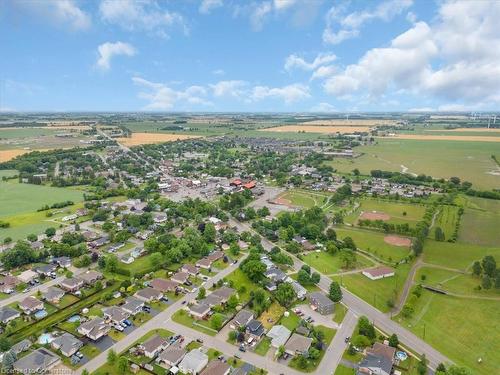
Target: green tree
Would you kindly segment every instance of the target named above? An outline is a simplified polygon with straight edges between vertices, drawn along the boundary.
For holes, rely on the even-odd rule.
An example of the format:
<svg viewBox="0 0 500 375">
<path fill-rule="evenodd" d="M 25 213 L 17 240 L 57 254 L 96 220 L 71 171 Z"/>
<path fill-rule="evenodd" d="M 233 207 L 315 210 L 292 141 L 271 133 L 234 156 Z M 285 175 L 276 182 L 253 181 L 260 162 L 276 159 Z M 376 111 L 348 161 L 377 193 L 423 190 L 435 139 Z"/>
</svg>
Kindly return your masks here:
<svg viewBox="0 0 500 375">
<path fill-rule="evenodd" d="M 277 300 L 280 304 L 286 308 L 290 307 L 296 298 L 296 293 L 291 284 L 289 283 L 280 283 L 276 291 L 275 296 Z"/>
<path fill-rule="evenodd" d="M 491 289 L 492 285 L 491 278 L 489 276 L 485 275 L 484 275 L 482 279 L 481 285 L 483 289 L 487 289 L 485 290 Z"/>
<path fill-rule="evenodd" d="M 417 365 L 417 372 L 420 374 L 418 375 L 423 375 L 427 374 L 427 366 L 428 362 L 426 358 L 425 354 L 422 354 L 421 358 L 418 364 Z"/>
<path fill-rule="evenodd" d="M 118 258 L 114 255 L 108 255 L 106 258 L 105 263 L 105 267 L 106 271 L 111 272 L 111 273 L 116 272 L 116 271 L 118 267 Z"/>
<path fill-rule="evenodd" d="M 443 241 L 445 240 L 445 236 L 443 230 L 442 231 L 441 227 L 436 227 L 435 230 L 435 240 L 438 241 Z"/>
<path fill-rule="evenodd" d="M 13 351 L 9 350 L 4 355 L 2 361 L 2 372 L 5 371 L 9 371 L 13 368 L 13 364 L 15 363 L 17 359 L 15 354 Z"/>
<path fill-rule="evenodd" d="M 118 361 L 117 367 L 118 371 L 118 373 L 122 375 L 126 374 L 129 367 L 128 360 L 126 357 L 122 356 L 121 356 Z"/>
<path fill-rule="evenodd" d="M 198 292 L 197 299 L 200 300 L 204 298 L 205 298 L 206 294 L 206 289 L 204 287 L 200 287 Z"/>
<path fill-rule="evenodd" d="M 219 313 L 214 313 L 210 319 L 210 326 L 215 330 L 219 331 L 222 327 L 224 321 L 224 317 L 223 315 Z"/>
<path fill-rule="evenodd" d="M 214 224 L 210 223 L 206 223 L 205 226 L 203 233 L 203 238 L 204 238 L 206 242 L 211 243 L 215 242 L 216 234 L 216 230 Z"/>
<path fill-rule="evenodd" d="M 490 277 L 494 277 L 496 270 L 496 262 L 492 255 L 488 255 L 483 258 L 482 263 L 482 267 L 484 271 L 484 273 Z"/>
<path fill-rule="evenodd" d="M 111 365 L 112 365 L 116 362 L 117 356 L 116 352 L 112 349 L 108 352 L 107 357 L 107 363 Z"/>
<path fill-rule="evenodd" d="M 482 271 L 482 269 L 481 265 L 479 261 L 475 261 L 473 264 L 473 275 L 477 276 L 481 275 Z"/>
<path fill-rule="evenodd" d="M 367 347 L 371 345 L 371 342 L 369 338 L 363 335 L 355 335 L 351 340 L 352 345 L 358 348 L 363 348 Z"/>
<path fill-rule="evenodd" d="M 37 241 L 38 238 L 36 234 L 30 234 L 27 236 L 27 240 L 31 242 Z"/>
<path fill-rule="evenodd" d="M 329 293 L 328 295 L 330 299 L 334 302 L 340 302 L 342 298 L 342 291 L 338 282 L 334 281 L 332 281 L 329 288 Z"/>
<path fill-rule="evenodd" d="M 366 316 L 363 316 L 359 318 L 358 323 L 358 331 L 360 335 L 363 335 L 367 337 L 372 340 L 376 339 L 376 334 L 375 329 L 372 323 L 370 323 L 370 322 Z"/>
<path fill-rule="evenodd" d="M 467 368 L 463 367 L 460 367 L 455 365 L 451 365 L 448 369 L 446 374 L 449 375 L 471 375 L 473 374 L 472 371 Z"/>
<path fill-rule="evenodd" d="M 231 255 L 236 256 L 240 253 L 240 248 L 238 244 L 239 243 L 233 242 L 230 246 L 229 251 Z"/>
<path fill-rule="evenodd" d="M 5 337 L 1 337 L 0 340 L 0 350 L 1 352 L 5 352 L 9 350 L 11 348 L 11 344 L 9 340 Z"/>
<path fill-rule="evenodd" d="M 389 338 L 389 346 L 396 348 L 397 348 L 399 344 L 399 340 L 397 335 L 396 334 L 392 334 Z"/>
<path fill-rule="evenodd" d="M 56 229 L 52 227 L 50 227 L 45 230 L 45 232 L 46 236 L 50 238 L 51 237 L 53 237 L 56 233 Z"/>
</svg>

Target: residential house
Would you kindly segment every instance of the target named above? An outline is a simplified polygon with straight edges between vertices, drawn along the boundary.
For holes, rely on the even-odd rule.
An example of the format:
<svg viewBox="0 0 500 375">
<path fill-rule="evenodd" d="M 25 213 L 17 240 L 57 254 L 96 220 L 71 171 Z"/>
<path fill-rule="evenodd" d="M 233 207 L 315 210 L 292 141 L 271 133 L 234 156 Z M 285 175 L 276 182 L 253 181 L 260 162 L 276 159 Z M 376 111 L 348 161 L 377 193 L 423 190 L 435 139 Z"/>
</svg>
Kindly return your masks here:
<svg viewBox="0 0 500 375">
<path fill-rule="evenodd" d="M 186 353 L 186 349 L 177 344 L 174 344 L 169 346 L 158 355 L 157 362 L 171 367 L 178 365 L 181 360 L 182 360 Z"/>
<path fill-rule="evenodd" d="M 37 273 L 31 270 L 27 270 L 25 271 L 24 271 L 19 275 L 16 277 L 23 283 L 28 283 L 37 277 Z"/>
<path fill-rule="evenodd" d="M 312 309 L 318 312 L 323 315 L 331 314 L 334 310 L 334 302 L 327 297 L 324 293 L 318 292 L 313 292 L 309 294 L 309 299 Z"/>
<path fill-rule="evenodd" d="M 230 324 L 230 328 L 234 329 L 238 329 L 240 327 L 246 327 L 250 321 L 254 318 L 254 315 L 252 311 L 245 309 L 241 309 L 236 315 L 233 319 Z"/>
<path fill-rule="evenodd" d="M 224 257 L 224 253 L 222 251 L 216 250 L 218 251 L 214 251 L 207 256 L 207 258 L 214 262 L 218 260 L 223 258 Z"/>
<path fill-rule="evenodd" d="M 195 276 L 199 274 L 199 268 L 193 265 L 189 264 L 185 264 L 181 269 L 182 272 L 187 273 L 192 276 Z"/>
<path fill-rule="evenodd" d="M 165 339 L 158 335 L 155 335 L 149 339 L 142 344 L 141 343 L 140 347 L 144 352 L 145 356 L 149 358 L 153 358 L 155 357 L 163 350 L 168 346 L 168 342 Z"/>
<path fill-rule="evenodd" d="M 93 270 L 89 270 L 79 275 L 79 278 L 83 280 L 85 284 L 89 285 L 93 285 L 94 284 L 99 280 L 103 278 L 103 275 L 99 272 Z"/>
<path fill-rule="evenodd" d="M 43 302 L 32 296 L 28 296 L 22 300 L 18 303 L 19 308 L 26 314 L 29 315 L 45 308 Z"/>
<path fill-rule="evenodd" d="M 357 375 L 391 375 L 394 363 L 394 357 L 396 350 L 395 348 L 379 343 L 375 343 L 372 348 L 367 350 L 365 358 L 360 362 L 357 372 Z"/>
<path fill-rule="evenodd" d="M 96 249 L 101 247 L 109 243 L 110 241 L 109 237 L 107 236 L 103 236 L 88 243 L 88 244 L 91 248 Z"/>
<path fill-rule="evenodd" d="M 52 259 L 52 262 L 62 268 L 67 268 L 71 266 L 71 258 L 66 256 L 61 256 L 63 257 L 57 257 Z"/>
<path fill-rule="evenodd" d="M 86 242 L 92 241 L 98 238 L 99 236 L 99 234 L 95 232 L 91 231 L 84 231 L 83 233 L 82 231 L 82 236 L 83 236 Z"/>
<path fill-rule="evenodd" d="M 189 314 L 193 317 L 197 319 L 204 319 L 207 317 L 211 310 L 210 306 L 206 304 L 202 303 L 198 303 L 190 306 L 189 307 Z"/>
<path fill-rule="evenodd" d="M 307 293 L 307 289 L 306 289 L 300 284 L 296 281 L 287 279 L 287 281 L 289 281 L 295 292 L 299 300 L 302 300 L 306 297 Z"/>
<path fill-rule="evenodd" d="M 64 295 L 65 293 L 61 288 L 55 287 L 51 286 L 53 287 L 49 287 L 46 291 L 42 293 L 42 299 L 53 304 L 58 304 Z"/>
<path fill-rule="evenodd" d="M 213 263 L 209 258 L 205 257 L 197 261 L 195 265 L 199 268 L 207 269 L 207 270 L 211 268 L 212 263 Z"/>
<path fill-rule="evenodd" d="M 47 349 L 43 348 L 40 348 L 19 359 L 13 364 L 13 370 L 23 374 L 44 373 L 49 371 L 53 368 L 60 363 L 60 357 L 55 354 Z"/>
<path fill-rule="evenodd" d="M 112 306 L 104 309 L 103 310 L 103 315 L 106 320 L 111 322 L 114 324 L 118 325 L 122 324 L 125 320 L 129 318 L 130 314 L 121 308 L 117 306 Z"/>
<path fill-rule="evenodd" d="M 247 324 L 246 329 L 246 331 L 249 335 L 254 337 L 254 338 L 258 339 L 264 335 L 265 331 L 265 330 L 261 322 L 255 319 L 253 319 Z"/>
<path fill-rule="evenodd" d="M 289 329 L 282 325 L 275 325 L 267 332 L 266 336 L 270 338 L 271 338 L 271 344 L 274 348 L 278 348 L 283 345 L 285 345 L 285 344 L 291 335 L 291 331 Z"/>
<path fill-rule="evenodd" d="M 179 284 L 175 281 L 158 278 L 155 279 L 154 279 L 150 282 L 150 286 L 154 289 L 164 293 L 167 292 L 174 292 L 177 288 Z"/>
<path fill-rule="evenodd" d="M 4 324 L 6 324 L 11 321 L 21 316 L 20 312 L 8 306 L 3 306 L 5 307 L 0 307 L 0 322 Z"/>
<path fill-rule="evenodd" d="M 264 273 L 265 277 L 269 279 L 275 283 L 284 282 L 287 278 L 287 277 L 286 273 L 275 267 L 268 270 Z"/>
<path fill-rule="evenodd" d="M 202 375 L 227 375 L 230 373 L 231 367 L 225 362 L 216 359 L 208 363 L 208 364 L 203 371 L 199 374 Z"/>
<path fill-rule="evenodd" d="M 155 223 L 159 224 L 167 221 L 167 215 L 163 214 L 156 214 L 153 219 Z"/>
<path fill-rule="evenodd" d="M 131 315 L 135 315 L 142 311 L 142 310 L 144 306 L 144 302 L 141 300 L 134 297 L 128 297 L 125 301 L 125 303 L 121 307 L 123 310 Z"/>
<path fill-rule="evenodd" d="M 210 294 L 218 297 L 221 299 L 221 303 L 226 303 L 231 296 L 236 292 L 234 289 L 224 286 L 220 288 Z"/>
<path fill-rule="evenodd" d="M 199 349 L 194 349 L 187 353 L 179 364 L 178 366 L 182 373 L 187 374 L 192 374 L 194 375 L 200 373 L 203 369 L 208 363 L 208 356 Z"/>
<path fill-rule="evenodd" d="M 395 271 L 393 268 L 385 266 L 380 266 L 372 268 L 362 271 L 362 274 L 372 280 L 376 280 L 388 277 L 390 277 L 395 275 Z"/>
<path fill-rule="evenodd" d="M 211 293 L 197 303 L 206 305 L 210 307 L 218 306 L 218 305 L 222 304 L 223 300 L 222 297 L 216 295 L 212 293 Z"/>
<path fill-rule="evenodd" d="M 171 277 L 171 280 L 176 282 L 180 284 L 182 284 L 186 283 L 187 280 L 188 282 L 189 274 L 181 271 L 176 273 Z"/>
<path fill-rule="evenodd" d="M 109 325 L 105 323 L 104 319 L 100 318 L 101 317 L 97 317 L 89 321 L 83 323 L 78 327 L 77 331 L 82 335 L 86 336 L 92 340 L 96 341 L 102 337 L 107 335 L 110 329 Z"/>
<path fill-rule="evenodd" d="M 0 292 L 2 292 L 8 294 L 13 293 L 15 290 L 16 286 L 22 283 L 17 277 L 9 275 L 7 275 L 0 280 Z"/>
<path fill-rule="evenodd" d="M 285 343 L 285 352 L 291 355 L 301 355 L 307 353 L 310 347 L 312 342 L 312 338 L 302 336 L 296 333 L 293 333 L 289 340 Z"/>
<path fill-rule="evenodd" d="M 160 300 L 163 296 L 163 293 L 157 290 L 150 287 L 148 287 L 137 291 L 134 295 L 134 297 L 143 301 L 149 303 Z"/>
<path fill-rule="evenodd" d="M 73 293 L 77 291 L 84 286 L 84 282 L 82 279 L 78 278 L 67 278 L 61 282 L 60 285 L 61 288 L 69 292 Z"/>
<path fill-rule="evenodd" d="M 70 357 L 76 353 L 83 346 L 83 342 L 78 339 L 70 333 L 63 333 L 62 335 L 54 339 L 51 343 L 51 347 L 56 350 L 60 350 L 60 351 L 65 357 Z"/>
<path fill-rule="evenodd" d="M 30 244 L 32 249 L 37 251 L 43 249 L 44 247 L 44 246 L 43 242 L 39 241 L 33 241 L 35 242 L 31 242 L 31 244 Z"/>
<path fill-rule="evenodd" d="M 40 275 L 49 276 L 54 272 L 56 271 L 57 267 L 55 264 L 47 264 L 34 268 L 35 272 Z"/>
<path fill-rule="evenodd" d="M 12 344 L 11 350 L 16 356 L 20 356 L 18 355 L 26 351 L 31 347 L 32 343 L 31 341 L 27 339 L 23 339 L 23 340 L 13 345 Z"/>
</svg>

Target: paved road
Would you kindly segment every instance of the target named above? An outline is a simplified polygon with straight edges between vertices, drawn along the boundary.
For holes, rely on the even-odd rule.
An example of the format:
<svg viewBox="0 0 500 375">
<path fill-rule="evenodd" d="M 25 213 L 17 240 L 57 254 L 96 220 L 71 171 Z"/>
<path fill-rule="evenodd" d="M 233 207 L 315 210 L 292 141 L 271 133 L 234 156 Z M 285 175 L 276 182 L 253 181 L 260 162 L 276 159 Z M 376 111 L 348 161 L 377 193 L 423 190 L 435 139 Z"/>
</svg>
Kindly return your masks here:
<svg viewBox="0 0 500 375">
<path fill-rule="evenodd" d="M 166 322 L 171 321 L 171 316 L 177 311 L 181 309 L 186 305 L 181 303 L 186 300 L 186 304 L 197 297 L 197 293 L 189 293 L 152 318 L 148 322 L 137 328 L 131 333 L 127 335 L 126 339 L 119 341 L 114 345 L 101 353 L 73 373 L 80 375 L 85 368 L 91 373 L 103 365 L 106 361 L 108 351 L 112 349 L 116 352 L 119 353 L 123 351 L 133 343 L 150 331 L 154 329 L 166 327 Z M 211 278 L 206 283 L 206 285 L 211 285 L 228 275 L 236 269 L 241 261 L 247 256 L 245 254 L 236 264 L 232 264 Z M 181 325 L 180 328 L 173 331 L 176 333 L 184 334 L 185 331 L 189 333 L 189 328 Z M 203 335 L 195 331 L 198 336 Z"/>
<path fill-rule="evenodd" d="M 343 296 L 342 302 L 349 308 L 349 310 L 357 316 L 367 316 L 373 323 L 377 327 L 388 335 L 395 333 L 403 345 L 411 349 L 417 354 L 425 354 L 431 369 L 435 369 L 439 363 L 452 363 L 452 361 L 414 334 L 395 322 L 389 317 L 377 309 L 344 288 L 342 288 Z M 311 270 L 319 273 L 322 276 L 318 285 L 323 291 L 328 292 L 331 281 L 328 277 L 311 267 Z M 256 233 L 249 225 L 231 219 L 231 225 L 236 227 L 242 231 L 249 231 Z M 276 245 L 262 237 L 262 246 L 268 251 Z M 290 253 L 294 261 L 294 266 L 295 270 L 299 270 L 304 263 Z"/>
</svg>

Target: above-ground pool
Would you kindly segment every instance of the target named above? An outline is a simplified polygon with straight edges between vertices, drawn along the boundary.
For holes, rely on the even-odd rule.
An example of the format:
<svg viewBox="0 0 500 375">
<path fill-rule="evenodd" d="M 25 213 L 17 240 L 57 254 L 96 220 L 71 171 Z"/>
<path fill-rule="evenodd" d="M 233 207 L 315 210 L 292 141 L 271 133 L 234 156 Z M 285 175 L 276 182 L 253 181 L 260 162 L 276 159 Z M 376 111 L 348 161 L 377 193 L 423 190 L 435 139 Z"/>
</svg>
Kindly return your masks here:
<svg viewBox="0 0 500 375">
<path fill-rule="evenodd" d="M 37 311 L 34 315 L 36 319 L 41 319 L 47 316 L 48 314 L 46 310 L 41 310 Z"/>
<path fill-rule="evenodd" d="M 51 343 L 54 339 L 54 337 L 49 333 L 45 333 L 41 335 L 40 335 L 38 339 L 38 343 L 42 345 Z"/>
<path fill-rule="evenodd" d="M 80 320 L 80 316 L 78 315 L 74 315 L 72 316 L 66 321 L 71 322 L 79 322 Z"/>
<path fill-rule="evenodd" d="M 405 361 L 408 357 L 407 353 L 403 351 L 400 351 L 396 352 L 396 358 L 402 361 Z"/>
</svg>

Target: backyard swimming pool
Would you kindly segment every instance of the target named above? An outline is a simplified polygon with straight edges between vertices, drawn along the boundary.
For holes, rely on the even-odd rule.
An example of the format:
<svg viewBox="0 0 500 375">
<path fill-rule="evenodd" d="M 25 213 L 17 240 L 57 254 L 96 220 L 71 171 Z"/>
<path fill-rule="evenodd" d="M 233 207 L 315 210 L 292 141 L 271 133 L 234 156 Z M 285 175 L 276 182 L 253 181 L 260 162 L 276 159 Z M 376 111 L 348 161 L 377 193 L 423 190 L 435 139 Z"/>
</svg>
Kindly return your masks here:
<svg viewBox="0 0 500 375">
<path fill-rule="evenodd" d="M 36 319 L 41 319 L 47 316 L 48 314 L 46 310 L 41 310 L 37 311 L 34 315 Z"/>
<path fill-rule="evenodd" d="M 43 333 L 45 334 L 40 335 L 38 339 L 38 343 L 42 345 L 51 343 L 54 339 L 53 335 L 49 333 Z"/>
</svg>

